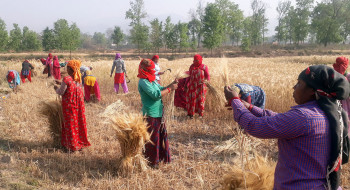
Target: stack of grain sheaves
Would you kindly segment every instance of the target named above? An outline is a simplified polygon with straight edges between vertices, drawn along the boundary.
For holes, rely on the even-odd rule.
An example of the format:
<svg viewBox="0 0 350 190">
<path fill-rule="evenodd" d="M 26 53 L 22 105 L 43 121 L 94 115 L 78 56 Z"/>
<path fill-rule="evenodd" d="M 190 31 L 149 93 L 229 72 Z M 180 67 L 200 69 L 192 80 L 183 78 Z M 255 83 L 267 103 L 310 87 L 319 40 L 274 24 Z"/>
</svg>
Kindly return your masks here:
<svg viewBox="0 0 350 190">
<path fill-rule="evenodd" d="M 120 145 L 122 156 L 120 160 L 116 164 L 118 174 L 124 177 L 126 177 L 135 172 L 139 172 L 147 170 L 148 166 L 147 161 L 143 156 L 142 151 L 146 143 L 150 141 L 150 136 L 147 130 L 148 128 L 147 123 L 141 113 L 130 113 L 125 105 L 119 99 L 118 101 L 108 106 L 103 113 L 100 114 L 101 117 L 106 119 L 104 123 L 112 127 L 115 131 L 116 136 Z"/>
<path fill-rule="evenodd" d="M 39 104 L 41 105 L 40 109 L 40 113 L 48 118 L 49 122 L 49 130 L 53 140 L 53 146 L 55 147 L 59 147 L 61 143 L 61 135 L 63 118 L 63 114 L 62 107 L 60 99 L 56 98 L 58 99 L 43 101 Z"/>
</svg>

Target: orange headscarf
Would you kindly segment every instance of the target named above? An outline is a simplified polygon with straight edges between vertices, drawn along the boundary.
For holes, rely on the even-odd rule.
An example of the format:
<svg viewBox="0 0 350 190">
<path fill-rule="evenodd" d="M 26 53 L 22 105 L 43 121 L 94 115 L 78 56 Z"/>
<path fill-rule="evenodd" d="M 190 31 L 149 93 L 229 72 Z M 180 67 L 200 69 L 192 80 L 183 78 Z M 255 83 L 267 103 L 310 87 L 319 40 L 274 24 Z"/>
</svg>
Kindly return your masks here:
<svg viewBox="0 0 350 190">
<path fill-rule="evenodd" d="M 69 61 L 67 66 L 73 69 L 74 73 L 73 74 L 73 80 L 80 83 L 82 82 L 80 70 L 81 65 L 81 61 L 77 60 L 72 60 L 70 61 Z"/>
</svg>

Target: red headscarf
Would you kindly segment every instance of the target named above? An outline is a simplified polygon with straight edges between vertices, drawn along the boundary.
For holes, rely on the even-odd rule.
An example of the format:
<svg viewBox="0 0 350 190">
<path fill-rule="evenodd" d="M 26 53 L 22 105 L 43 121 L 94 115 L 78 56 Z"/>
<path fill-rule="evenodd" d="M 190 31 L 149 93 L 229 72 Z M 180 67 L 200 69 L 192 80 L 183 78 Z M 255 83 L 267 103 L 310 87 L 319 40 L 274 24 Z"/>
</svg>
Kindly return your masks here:
<svg viewBox="0 0 350 190">
<path fill-rule="evenodd" d="M 346 57 L 339 57 L 336 59 L 336 63 L 333 64 L 333 68 L 338 72 L 343 75 L 344 75 L 348 67 L 349 61 Z"/>
<path fill-rule="evenodd" d="M 154 60 L 159 59 L 159 56 L 158 55 L 154 55 L 152 58 L 152 61 L 156 61 Z"/>
<path fill-rule="evenodd" d="M 53 65 L 57 67 L 60 67 L 59 60 L 58 62 L 58 58 L 59 57 L 55 56 L 53 58 Z"/>
<path fill-rule="evenodd" d="M 52 54 L 50 53 L 49 52 L 48 56 L 51 60 L 52 58 Z"/>
<path fill-rule="evenodd" d="M 150 81 L 152 83 L 154 80 L 155 82 L 155 65 L 153 61 L 148 59 L 143 59 L 140 63 L 138 73 L 138 77 L 142 79 L 146 79 Z"/>
<path fill-rule="evenodd" d="M 198 54 L 194 56 L 194 59 L 193 64 L 197 67 L 198 67 L 202 64 L 202 60 L 203 60 L 201 56 Z"/>
<path fill-rule="evenodd" d="M 7 79 L 10 84 L 12 81 L 15 77 L 14 73 L 12 71 L 8 73 Z"/>
<path fill-rule="evenodd" d="M 42 58 L 40 60 L 44 66 L 45 64 L 46 66 L 46 60 Z"/>
</svg>

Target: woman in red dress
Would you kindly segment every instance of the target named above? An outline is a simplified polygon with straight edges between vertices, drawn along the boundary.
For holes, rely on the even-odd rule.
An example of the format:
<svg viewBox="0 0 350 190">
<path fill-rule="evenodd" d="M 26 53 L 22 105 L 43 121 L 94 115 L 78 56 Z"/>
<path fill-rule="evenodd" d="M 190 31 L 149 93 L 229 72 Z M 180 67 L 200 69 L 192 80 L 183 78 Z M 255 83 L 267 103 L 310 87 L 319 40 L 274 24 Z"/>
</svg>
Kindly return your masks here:
<svg viewBox="0 0 350 190">
<path fill-rule="evenodd" d="M 209 71 L 208 73 L 208 68 L 206 65 L 202 64 L 202 57 L 198 54 L 194 56 L 194 60 L 192 65 L 191 65 L 189 70 L 190 74 L 186 89 L 186 100 L 187 104 L 186 106 L 188 114 L 188 116 L 192 119 L 195 113 L 198 113 L 201 118 L 203 115 L 206 95 L 207 89 L 206 85 L 204 83 L 205 80 L 210 80 Z"/>
<path fill-rule="evenodd" d="M 73 60 L 69 61 L 67 66 L 68 76 L 64 77 L 62 82 L 58 81 L 57 80 L 57 84 L 61 84 L 61 87 L 59 88 L 55 85 L 55 89 L 58 94 L 62 96 L 63 122 L 61 143 L 63 147 L 67 149 L 67 151 L 76 151 L 80 150 L 84 147 L 91 146 L 87 138 L 87 133 L 85 113 L 84 98 L 83 91 L 81 85 L 81 77 L 80 70 L 81 62 L 77 60 Z"/>
</svg>

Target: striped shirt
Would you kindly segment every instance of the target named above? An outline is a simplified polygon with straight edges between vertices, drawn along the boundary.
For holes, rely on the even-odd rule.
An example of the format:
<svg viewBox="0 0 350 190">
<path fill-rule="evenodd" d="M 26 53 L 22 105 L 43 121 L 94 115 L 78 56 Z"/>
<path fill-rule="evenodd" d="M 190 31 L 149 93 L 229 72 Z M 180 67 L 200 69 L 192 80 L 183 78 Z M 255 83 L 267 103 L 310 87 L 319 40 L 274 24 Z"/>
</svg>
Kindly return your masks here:
<svg viewBox="0 0 350 190">
<path fill-rule="evenodd" d="M 329 123 L 325 113 L 321 110 L 316 101 L 312 101 L 305 104 L 292 107 L 287 113 L 275 113 L 268 110 L 264 110 L 254 106 L 251 112 L 243 106 L 240 100 L 235 99 L 231 102 L 234 113 L 234 118 L 243 129 L 249 134 L 257 138 L 270 139 L 278 139 L 278 148 L 279 150 L 278 161 L 275 172 L 275 176 L 274 189 L 288 189 L 292 190 L 309 189 L 325 189 L 326 181 L 327 164 L 329 163 L 330 155 L 330 144 Z"/>
</svg>

